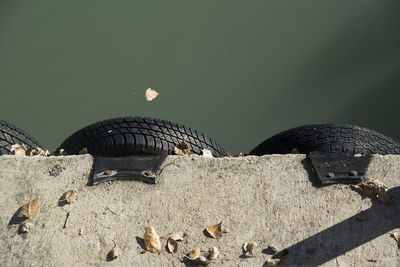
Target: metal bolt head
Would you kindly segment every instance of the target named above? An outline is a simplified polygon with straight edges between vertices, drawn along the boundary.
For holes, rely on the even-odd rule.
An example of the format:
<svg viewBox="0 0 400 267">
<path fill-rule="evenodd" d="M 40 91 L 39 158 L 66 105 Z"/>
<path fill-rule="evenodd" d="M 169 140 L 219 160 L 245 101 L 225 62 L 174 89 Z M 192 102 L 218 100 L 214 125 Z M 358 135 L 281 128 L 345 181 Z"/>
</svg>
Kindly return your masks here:
<svg viewBox="0 0 400 267">
<path fill-rule="evenodd" d="M 334 178 L 334 176 L 335 176 L 333 172 L 328 172 L 327 175 L 328 178 Z"/>
<path fill-rule="evenodd" d="M 349 174 L 351 176 L 358 176 L 358 172 L 356 170 L 352 170 Z"/>
</svg>

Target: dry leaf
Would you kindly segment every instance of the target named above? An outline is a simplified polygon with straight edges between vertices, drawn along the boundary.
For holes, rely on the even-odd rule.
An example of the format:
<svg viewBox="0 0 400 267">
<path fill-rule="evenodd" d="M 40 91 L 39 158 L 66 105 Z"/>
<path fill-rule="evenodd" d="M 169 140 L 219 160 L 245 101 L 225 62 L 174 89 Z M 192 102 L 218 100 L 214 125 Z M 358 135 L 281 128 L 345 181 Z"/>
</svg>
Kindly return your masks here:
<svg viewBox="0 0 400 267">
<path fill-rule="evenodd" d="M 396 232 L 392 233 L 392 235 L 398 243 L 400 246 L 400 232 Z"/>
<path fill-rule="evenodd" d="M 251 241 L 247 242 L 245 242 L 242 247 L 244 252 L 244 255 L 248 254 L 250 256 L 255 256 L 254 251 L 254 250 L 257 246 L 257 244 L 255 242 Z"/>
<path fill-rule="evenodd" d="M 65 192 L 62 197 L 61 196 L 60 202 L 68 202 L 66 203 L 70 204 L 76 201 L 77 199 L 77 191 L 73 190 L 68 190 L 70 191 Z"/>
<path fill-rule="evenodd" d="M 190 153 L 190 149 L 188 145 L 185 141 L 182 141 L 179 145 L 174 147 L 174 153 L 177 155 L 186 155 Z"/>
<path fill-rule="evenodd" d="M 271 246 L 268 245 L 268 246 L 265 250 L 266 253 L 269 254 L 274 254 L 278 252 L 278 251 L 275 247 Z"/>
<path fill-rule="evenodd" d="M 149 87 L 146 91 L 145 96 L 147 101 L 151 101 L 155 99 L 159 94 L 157 91 L 150 88 Z"/>
<path fill-rule="evenodd" d="M 36 155 L 48 157 L 50 154 L 50 153 L 47 149 L 46 151 L 39 147 L 35 148 L 37 149 L 28 149 L 29 155 L 30 156 L 36 156 Z"/>
<path fill-rule="evenodd" d="M 107 257 L 107 261 L 109 261 L 113 260 L 119 256 L 123 255 L 122 254 L 122 251 L 117 244 L 115 244 L 113 249 L 112 250 L 108 252 Z"/>
<path fill-rule="evenodd" d="M 184 257 L 190 260 L 191 262 L 202 265 L 207 265 L 211 262 L 205 257 L 200 255 L 200 248 L 195 247 L 188 255 L 188 256 L 185 255 Z"/>
<path fill-rule="evenodd" d="M 37 198 L 24 205 L 20 208 L 20 213 L 19 211 L 18 217 L 23 217 L 28 218 L 32 216 L 36 213 L 38 208 L 40 204 L 40 200 L 41 199 Z"/>
<path fill-rule="evenodd" d="M 393 201 L 394 197 L 387 191 L 388 189 L 383 183 L 377 180 L 372 179 L 368 178 L 364 178 L 360 183 L 356 185 L 352 185 L 352 189 L 353 188 L 364 193 L 368 195 L 371 195 L 376 197 L 381 201 L 387 204 L 391 203 Z"/>
<path fill-rule="evenodd" d="M 195 248 L 190 252 L 188 256 L 190 257 L 188 258 L 194 259 L 192 258 L 197 258 L 200 254 L 200 248 L 197 247 Z"/>
<path fill-rule="evenodd" d="M 269 259 L 268 261 L 267 259 L 266 266 L 277 266 L 281 263 L 281 259 Z"/>
<path fill-rule="evenodd" d="M 161 250 L 161 244 L 159 235 L 157 234 L 152 226 L 150 226 L 145 229 L 144 237 L 143 235 L 143 237 L 147 251 L 152 252 L 157 252 Z"/>
<path fill-rule="evenodd" d="M 183 232 L 178 232 L 171 234 L 169 238 L 175 241 L 182 241 L 186 236 L 187 235 Z"/>
<path fill-rule="evenodd" d="M 178 248 L 178 243 L 177 241 L 170 238 L 169 238 L 167 242 L 167 246 L 169 254 L 170 253 L 176 253 Z"/>
<path fill-rule="evenodd" d="M 208 149 L 203 149 L 202 152 L 203 157 L 208 158 L 213 158 L 212 152 Z"/>
<path fill-rule="evenodd" d="M 209 234 L 214 238 L 218 239 L 222 237 L 222 235 L 221 226 L 222 222 L 216 225 L 208 226 L 207 226 L 206 230 L 208 234 Z"/>
<path fill-rule="evenodd" d="M 20 226 L 18 232 L 21 233 L 26 233 L 30 231 L 32 229 L 33 225 L 29 220 L 27 220 L 23 222 Z"/>
<path fill-rule="evenodd" d="M 19 156 L 25 156 L 26 154 L 27 149 L 28 151 L 28 147 L 25 145 L 23 145 L 15 144 L 11 146 L 11 152 L 14 152 L 14 155 Z"/>
<path fill-rule="evenodd" d="M 217 247 L 212 247 L 210 254 L 208 257 L 210 260 L 214 260 L 218 257 L 220 253 Z"/>
<path fill-rule="evenodd" d="M 187 235 L 183 232 L 178 232 L 171 234 L 169 238 L 168 239 L 167 244 L 168 252 L 172 253 L 176 253 L 178 248 L 178 241 L 182 241 L 186 236 Z"/>
</svg>

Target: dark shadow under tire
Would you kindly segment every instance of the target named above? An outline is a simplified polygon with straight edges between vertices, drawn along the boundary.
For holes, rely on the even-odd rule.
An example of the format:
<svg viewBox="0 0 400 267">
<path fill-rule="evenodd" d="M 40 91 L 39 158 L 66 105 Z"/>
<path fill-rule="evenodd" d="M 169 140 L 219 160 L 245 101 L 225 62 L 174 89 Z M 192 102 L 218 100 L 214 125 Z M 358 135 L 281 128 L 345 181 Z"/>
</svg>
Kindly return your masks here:
<svg viewBox="0 0 400 267">
<path fill-rule="evenodd" d="M 78 154 L 82 149 L 86 148 L 89 154 L 101 156 L 107 156 L 114 157 L 141 154 L 173 154 L 173 148 L 184 141 L 189 145 L 191 152 L 198 154 L 202 154 L 202 149 L 209 149 L 215 157 L 225 156 L 225 150 L 217 143 L 203 134 L 188 127 L 176 123 L 158 119 L 137 117 L 124 117 L 101 121 L 83 128 L 66 139 L 57 150 L 56 153 L 63 149 L 68 155 Z"/>
<path fill-rule="evenodd" d="M 34 138 L 22 130 L 11 124 L 5 121 L 0 120 L 0 155 L 9 154 L 13 154 L 11 151 L 11 146 L 15 144 L 26 145 L 31 148 L 42 148 L 41 144 Z"/>
<path fill-rule="evenodd" d="M 370 154 L 400 154 L 400 143 L 393 139 L 373 130 L 367 128 L 351 125 L 321 124 L 319 125 L 308 125 L 290 129 L 282 132 L 266 140 L 252 150 L 249 154 L 261 156 L 267 154 L 288 154 L 294 151 L 305 154 L 316 151 L 323 152 L 347 152 L 355 154 L 361 154 L 365 155 Z"/>
</svg>

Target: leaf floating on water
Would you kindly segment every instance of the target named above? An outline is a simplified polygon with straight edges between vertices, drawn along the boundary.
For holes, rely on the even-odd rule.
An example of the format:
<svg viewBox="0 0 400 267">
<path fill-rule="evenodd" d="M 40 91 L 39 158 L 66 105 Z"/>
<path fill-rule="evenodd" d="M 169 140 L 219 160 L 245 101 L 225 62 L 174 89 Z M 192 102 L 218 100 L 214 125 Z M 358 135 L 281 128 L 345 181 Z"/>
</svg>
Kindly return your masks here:
<svg viewBox="0 0 400 267">
<path fill-rule="evenodd" d="M 66 203 L 70 204 L 76 201 L 77 199 L 77 191 L 73 190 L 68 190 L 70 191 L 65 192 L 62 197 L 61 196 L 60 202 L 68 202 Z"/>
<path fill-rule="evenodd" d="M 24 221 L 20 226 L 18 232 L 21 233 L 27 233 L 33 228 L 33 224 L 28 220 Z"/>
<path fill-rule="evenodd" d="M 159 94 L 157 91 L 150 88 L 149 87 L 146 91 L 145 96 L 147 101 L 151 101 L 155 99 Z"/>
<path fill-rule="evenodd" d="M 18 217 L 22 217 L 29 218 L 35 214 L 40 204 L 40 200 L 39 198 L 35 198 L 35 199 L 26 204 L 22 206 L 18 215 Z"/>
<path fill-rule="evenodd" d="M 182 141 L 179 145 L 174 147 L 174 151 L 175 155 L 186 155 L 190 153 L 190 149 L 188 145 L 185 141 Z"/>
<path fill-rule="evenodd" d="M 25 156 L 28 149 L 29 148 L 25 145 L 15 144 L 11 146 L 11 152 L 14 152 L 14 155 L 19 156 Z"/>
<path fill-rule="evenodd" d="M 389 204 L 393 202 L 394 198 L 388 191 L 388 189 L 386 185 L 385 185 L 381 182 L 380 181 L 368 178 L 364 178 L 359 184 L 350 186 L 352 187 L 352 188 L 362 192 L 368 195 L 371 195 L 377 197 L 377 199 L 383 202 L 384 203 Z"/>
<path fill-rule="evenodd" d="M 281 259 L 269 259 L 268 261 L 267 259 L 266 266 L 277 266 L 281 263 Z"/>
<path fill-rule="evenodd" d="M 209 234 L 214 238 L 218 239 L 222 237 L 222 235 L 221 226 L 222 222 L 216 225 L 208 226 L 207 226 L 206 230 L 208 234 Z"/>
<path fill-rule="evenodd" d="M 143 237 L 147 251 L 152 252 L 159 252 L 161 249 L 161 244 L 159 235 L 157 234 L 152 226 L 150 226 L 145 229 L 144 237 L 143 235 Z"/>
<path fill-rule="evenodd" d="M 208 257 L 210 260 L 214 260 L 218 257 L 220 253 L 217 247 L 212 247 L 210 254 Z"/>
<path fill-rule="evenodd" d="M 392 234 L 392 235 L 394 238 L 398 243 L 400 246 L 400 232 L 395 232 L 393 233 Z"/>
<path fill-rule="evenodd" d="M 115 244 L 113 249 L 112 250 L 108 252 L 107 257 L 107 261 L 109 261 L 113 260 L 118 257 L 122 255 L 122 251 L 117 244 Z"/>
</svg>

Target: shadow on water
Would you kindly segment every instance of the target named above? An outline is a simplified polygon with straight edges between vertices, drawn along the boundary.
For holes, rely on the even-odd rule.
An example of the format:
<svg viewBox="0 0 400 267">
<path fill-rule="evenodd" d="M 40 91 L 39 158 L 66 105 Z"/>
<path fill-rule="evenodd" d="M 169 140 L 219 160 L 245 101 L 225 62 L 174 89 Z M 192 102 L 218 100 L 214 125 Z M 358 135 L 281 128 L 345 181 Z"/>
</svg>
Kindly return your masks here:
<svg viewBox="0 0 400 267">
<path fill-rule="evenodd" d="M 372 201 L 372 206 L 368 209 L 361 212 L 343 221 L 286 248 L 289 252 L 287 257 L 284 262 L 289 265 L 298 265 L 315 266 L 323 264 L 360 246 L 367 243 L 376 238 L 387 233 L 400 226 L 400 205 L 399 201 L 400 197 L 400 187 L 394 187 L 388 191 L 395 197 L 395 202 L 390 205 L 384 204 L 374 199 Z M 310 163 L 303 162 L 304 167 L 310 175 L 310 180 L 315 184 L 315 175 L 312 171 Z"/>
</svg>

